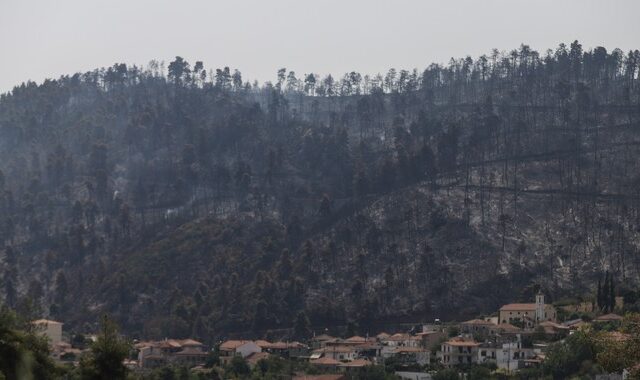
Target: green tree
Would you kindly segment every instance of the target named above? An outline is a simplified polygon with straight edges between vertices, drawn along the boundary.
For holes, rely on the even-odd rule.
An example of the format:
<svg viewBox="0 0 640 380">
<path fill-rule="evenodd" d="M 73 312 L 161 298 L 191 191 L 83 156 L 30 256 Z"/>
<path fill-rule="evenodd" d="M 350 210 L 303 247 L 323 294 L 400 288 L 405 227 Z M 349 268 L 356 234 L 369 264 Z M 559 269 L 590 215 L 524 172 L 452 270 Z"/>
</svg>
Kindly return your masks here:
<svg viewBox="0 0 640 380">
<path fill-rule="evenodd" d="M 112 380 L 125 379 L 127 375 L 127 370 L 123 363 L 124 359 L 128 356 L 130 349 L 130 345 L 119 335 L 117 326 L 110 318 L 105 315 L 102 319 L 101 324 L 101 330 L 95 343 L 91 345 L 91 350 L 90 354 L 81 360 L 81 378 L 88 380 Z"/>
</svg>

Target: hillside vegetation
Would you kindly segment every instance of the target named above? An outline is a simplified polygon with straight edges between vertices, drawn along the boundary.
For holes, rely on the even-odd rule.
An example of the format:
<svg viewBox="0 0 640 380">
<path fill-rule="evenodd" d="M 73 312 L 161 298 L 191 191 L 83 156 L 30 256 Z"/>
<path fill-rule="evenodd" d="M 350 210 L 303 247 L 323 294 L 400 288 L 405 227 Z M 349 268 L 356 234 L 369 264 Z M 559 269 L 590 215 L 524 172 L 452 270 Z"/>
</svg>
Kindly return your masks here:
<svg viewBox="0 0 640 380">
<path fill-rule="evenodd" d="M 92 329 L 102 313 L 110 313 L 129 335 L 153 338 L 191 336 L 209 341 L 226 334 L 265 334 L 268 330 L 292 327 L 301 310 L 316 328 L 351 325 L 364 334 L 379 324 L 441 318 L 463 318 L 494 311 L 504 301 L 531 299 L 534 287 L 541 286 L 551 298 L 591 296 L 606 272 L 613 276 L 618 294 L 632 294 L 640 279 L 640 53 L 596 48 L 585 52 L 577 41 L 540 54 L 525 45 L 511 52 L 451 60 L 448 65 L 432 64 L 423 71 L 391 70 L 384 75 L 364 76 L 354 71 L 339 79 L 279 70 L 275 81 L 261 86 L 243 81 L 241 73 L 228 69 L 206 70 L 200 61 L 191 65 L 179 56 L 166 67 L 154 61 L 144 68 L 123 64 L 36 84 L 29 82 L 0 97 L 0 246 L 1 299 L 25 315 L 48 315 L 65 321 L 67 329 Z"/>
</svg>

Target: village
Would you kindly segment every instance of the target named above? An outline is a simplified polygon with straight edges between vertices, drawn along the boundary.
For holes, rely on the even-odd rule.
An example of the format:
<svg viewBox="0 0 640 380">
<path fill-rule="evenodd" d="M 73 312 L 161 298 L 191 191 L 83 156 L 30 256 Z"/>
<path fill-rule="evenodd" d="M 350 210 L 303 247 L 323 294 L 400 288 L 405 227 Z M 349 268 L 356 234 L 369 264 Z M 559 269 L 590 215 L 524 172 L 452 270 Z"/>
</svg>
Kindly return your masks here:
<svg viewBox="0 0 640 380">
<path fill-rule="evenodd" d="M 438 369 L 455 369 L 483 366 L 505 374 L 512 374 L 531 368 L 538 368 L 545 360 L 547 347 L 553 342 L 559 341 L 576 332 L 593 326 L 607 331 L 613 339 L 624 341 L 628 336 L 618 331 L 624 317 L 613 313 L 603 313 L 592 319 L 582 318 L 558 321 L 558 308 L 545 302 L 545 295 L 539 291 L 532 303 L 514 303 L 504 305 L 491 316 L 457 323 L 438 321 L 421 325 L 421 329 L 408 332 L 379 332 L 375 335 L 338 337 L 324 333 L 315 335 L 304 341 L 274 341 L 241 339 L 227 340 L 208 346 L 194 339 L 165 339 L 157 341 L 136 340 L 132 342 L 131 356 L 123 363 L 132 372 L 144 373 L 166 367 L 185 368 L 203 378 L 219 378 L 210 374 L 218 367 L 241 366 L 251 371 L 271 357 L 303 364 L 290 378 L 312 380 L 331 380 L 346 379 L 351 374 L 371 366 L 392 367 L 397 378 L 419 380 L 431 380 Z M 84 344 L 77 345 L 77 338 L 65 339 L 61 322 L 43 319 L 31 322 L 49 339 L 52 354 L 58 362 L 72 366 L 77 365 L 87 346 L 97 337 L 86 335 Z M 623 379 L 613 375 L 600 379 Z"/>
</svg>

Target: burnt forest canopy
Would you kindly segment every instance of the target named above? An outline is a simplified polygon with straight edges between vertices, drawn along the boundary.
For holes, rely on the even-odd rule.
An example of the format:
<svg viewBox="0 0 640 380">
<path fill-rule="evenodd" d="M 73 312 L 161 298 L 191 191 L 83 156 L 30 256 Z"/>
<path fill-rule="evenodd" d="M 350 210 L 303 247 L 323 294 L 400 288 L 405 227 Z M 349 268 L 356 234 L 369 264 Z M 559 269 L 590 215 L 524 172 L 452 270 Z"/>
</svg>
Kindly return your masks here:
<svg viewBox="0 0 640 380">
<path fill-rule="evenodd" d="M 458 59 L 414 70 L 392 69 L 383 74 L 367 75 L 354 71 L 339 77 L 279 70 L 271 83 L 247 83 L 240 72 L 227 67 L 216 69 L 178 57 L 166 65 L 153 61 L 146 68 L 124 64 L 18 86 L 0 99 L 0 300 L 23 314 L 64 320 L 66 329 L 92 329 L 106 312 L 133 338 L 194 337 L 210 343 L 219 337 L 250 332 L 256 336 L 293 326 L 302 311 L 315 329 L 348 325 L 363 335 L 383 324 L 472 317 L 493 312 L 504 302 L 530 300 L 539 287 L 552 299 L 593 296 L 600 280 L 610 276 L 619 292 L 636 290 L 640 277 L 640 52 L 598 47 L 586 50 L 577 41 L 540 53 L 524 45 L 512 51 Z"/>
</svg>

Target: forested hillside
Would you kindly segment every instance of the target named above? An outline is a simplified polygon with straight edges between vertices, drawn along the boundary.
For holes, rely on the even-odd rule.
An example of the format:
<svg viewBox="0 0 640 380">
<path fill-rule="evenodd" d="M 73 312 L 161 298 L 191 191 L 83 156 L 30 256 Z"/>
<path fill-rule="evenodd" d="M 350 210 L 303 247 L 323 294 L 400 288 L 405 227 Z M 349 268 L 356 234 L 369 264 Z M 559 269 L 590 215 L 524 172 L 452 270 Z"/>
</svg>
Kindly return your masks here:
<svg viewBox="0 0 640 380">
<path fill-rule="evenodd" d="M 577 41 L 540 54 L 525 45 L 511 52 L 451 60 L 447 66 L 433 64 L 422 70 L 391 70 L 383 75 L 367 76 L 353 71 L 340 78 L 280 71 L 272 84 L 245 83 L 240 72 L 227 68 L 207 70 L 201 62 L 189 63 L 178 57 L 166 67 L 154 61 L 144 68 L 124 64 L 36 84 L 29 82 L 0 97 L 0 246 L 1 300 L 25 314 L 44 314 L 64 321 L 67 329 L 90 329 L 104 312 L 111 314 L 130 335 L 152 338 L 191 336 L 209 341 L 221 335 L 292 327 L 301 310 L 316 328 L 352 324 L 365 334 L 373 324 L 444 317 L 461 318 L 492 311 L 505 300 L 530 299 L 533 287 L 539 285 L 551 296 L 590 296 L 606 273 L 611 273 L 618 293 L 636 288 L 640 278 L 640 53 L 596 48 L 586 52 Z"/>
</svg>

